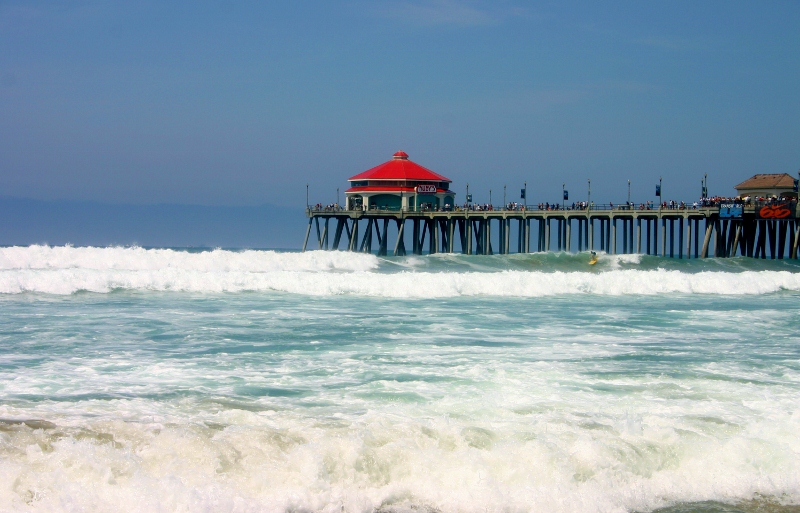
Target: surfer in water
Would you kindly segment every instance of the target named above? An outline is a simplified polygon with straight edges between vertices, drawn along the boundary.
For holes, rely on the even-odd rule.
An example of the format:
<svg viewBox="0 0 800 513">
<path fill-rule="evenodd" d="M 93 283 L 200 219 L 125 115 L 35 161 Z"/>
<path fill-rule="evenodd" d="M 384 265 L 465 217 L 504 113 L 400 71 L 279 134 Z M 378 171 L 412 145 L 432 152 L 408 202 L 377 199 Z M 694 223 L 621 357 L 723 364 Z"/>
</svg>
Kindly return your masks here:
<svg viewBox="0 0 800 513">
<path fill-rule="evenodd" d="M 591 256 L 590 258 L 589 265 L 594 265 L 597 263 L 598 259 L 597 255 L 595 251 L 591 251 Z"/>
</svg>

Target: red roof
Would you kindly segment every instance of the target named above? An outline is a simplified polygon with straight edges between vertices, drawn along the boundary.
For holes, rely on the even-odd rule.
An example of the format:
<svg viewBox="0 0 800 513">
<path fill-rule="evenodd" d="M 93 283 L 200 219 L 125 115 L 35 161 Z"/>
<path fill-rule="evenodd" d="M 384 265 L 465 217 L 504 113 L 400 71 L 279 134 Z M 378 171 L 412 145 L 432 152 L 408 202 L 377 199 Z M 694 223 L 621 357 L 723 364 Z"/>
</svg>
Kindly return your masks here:
<svg viewBox="0 0 800 513">
<path fill-rule="evenodd" d="M 451 182 L 453 181 L 413 162 L 408 159 L 408 155 L 405 152 L 399 151 L 393 155 L 393 159 L 375 167 L 354 176 L 348 179 L 349 181 L 364 180 L 405 180 L 428 181 Z"/>
</svg>

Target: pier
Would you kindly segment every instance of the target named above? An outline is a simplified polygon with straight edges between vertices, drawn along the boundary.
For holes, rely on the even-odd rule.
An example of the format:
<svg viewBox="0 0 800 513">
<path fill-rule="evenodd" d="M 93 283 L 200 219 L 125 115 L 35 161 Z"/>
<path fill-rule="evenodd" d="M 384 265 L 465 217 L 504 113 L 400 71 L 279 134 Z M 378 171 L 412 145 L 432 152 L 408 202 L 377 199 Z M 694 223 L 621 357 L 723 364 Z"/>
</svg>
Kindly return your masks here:
<svg viewBox="0 0 800 513">
<path fill-rule="evenodd" d="M 600 205 L 578 210 L 555 210 L 521 209 L 431 211 L 421 210 L 348 210 L 307 208 L 306 213 L 309 219 L 303 247 L 306 252 L 312 231 L 316 240 L 310 249 L 341 250 L 399 256 L 411 254 L 459 253 L 469 255 L 481 255 L 559 251 L 568 252 L 599 251 L 611 254 L 643 254 L 674 258 L 695 258 L 744 256 L 765 259 L 797 259 L 800 236 L 797 201 L 788 202 L 675 209 L 638 209 Z"/>
<path fill-rule="evenodd" d="M 463 208 L 456 204 L 456 194 L 450 187 L 452 180 L 411 161 L 405 152 L 399 151 L 388 161 L 349 178 L 350 188 L 345 191 L 345 207 L 336 204 L 312 207 L 307 204 L 308 225 L 303 246 L 305 252 L 313 229 L 316 236 L 316 249 L 349 251 L 401 256 L 411 254 L 459 253 L 469 255 L 508 254 L 512 253 L 601 251 L 610 254 L 643 254 L 674 258 L 695 258 L 744 256 L 765 259 L 797 258 L 800 237 L 797 200 L 800 181 L 787 174 L 760 174 L 735 186 L 741 197 L 725 202 L 707 200 L 707 177 L 703 181 L 701 205 L 670 202 L 632 204 L 629 200 L 625 205 L 595 204 L 589 201 L 567 207 L 547 204 L 506 203 L 504 186 L 504 206 L 473 205 L 468 183 Z M 655 193 L 661 201 L 661 180 Z M 526 183 L 519 198 L 527 198 Z M 568 200 L 567 191 L 563 189 L 563 199 Z"/>
</svg>

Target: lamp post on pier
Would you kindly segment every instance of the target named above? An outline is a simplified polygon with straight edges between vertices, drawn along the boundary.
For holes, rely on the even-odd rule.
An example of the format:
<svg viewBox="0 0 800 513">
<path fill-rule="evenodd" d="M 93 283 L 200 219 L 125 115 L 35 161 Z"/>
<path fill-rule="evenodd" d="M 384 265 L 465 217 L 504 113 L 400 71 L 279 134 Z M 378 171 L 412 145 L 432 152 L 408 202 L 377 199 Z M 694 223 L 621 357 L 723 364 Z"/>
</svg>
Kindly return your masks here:
<svg viewBox="0 0 800 513">
<path fill-rule="evenodd" d="M 493 209 L 492 204 L 492 189 L 490 189 L 489 192 L 489 205 L 491 209 Z"/>
<path fill-rule="evenodd" d="M 627 202 L 630 207 L 631 186 L 631 181 L 629 180 L 627 181 L 628 189 L 628 195 Z"/>
<path fill-rule="evenodd" d="M 800 170 L 798 170 L 798 179 L 794 180 L 793 189 L 795 193 L 795 197 L 796 199 L 800 198 Z"/>
<path fill-rule="evenodd" d="M 663 177 L 659 177 L 658 195 L 659 197 L 659 212 L 661 212 L 662 211 L 663 199 L 662 178 Z"/>
<path fill-rule="evenodd" d="M 565 206 L 565 183 L 562 183 L 562 210 L 564 210 Z"/>
<path fill-rule="evenodd" d="M 527 212 L 527 183 L 525 180 L 524 185 L 524 197 L 523 195 L 524 203 L 524 207 Z M 800 175 L 800 170 L 799 173 Z"/>
<path fill-rule="evenodd" d="M 340 190 L 337 186 L 337 193 L 336 206 L 338 209 L 339 205 L 339 192 Z"/>
<path fill-rule="evenodd" d="M 504 183 L 504 194 L 503 209 L 505 209 L 507 204 L 506 197 L 506 186 Z"/>
<path fill-rule="evenodd" d="M 702 187 L 702 199 L 707 199 L 708 195 L 707 178 L 708 174 L 704 172 L 704 177 Z"/>
<path fill-rule="evenodd" d="M 309 185 L 307 182 L 306 187 L 306 204 L 308 210 L 309 208 Z"/>
<path fill-rule="evenodd" d="M 471 202 L 470 199 L 471 199 L 469 193 L 469 184 L 467 181 L 466 186 L 466 195 L 465 199 L 467 208 L 468 211 Z"/>
<path fill-rule="evenodd" d="M 591 179 L 588 179 L 588 185 L 587 204 L 587 209 L 591 209 Z"/>
</svg>

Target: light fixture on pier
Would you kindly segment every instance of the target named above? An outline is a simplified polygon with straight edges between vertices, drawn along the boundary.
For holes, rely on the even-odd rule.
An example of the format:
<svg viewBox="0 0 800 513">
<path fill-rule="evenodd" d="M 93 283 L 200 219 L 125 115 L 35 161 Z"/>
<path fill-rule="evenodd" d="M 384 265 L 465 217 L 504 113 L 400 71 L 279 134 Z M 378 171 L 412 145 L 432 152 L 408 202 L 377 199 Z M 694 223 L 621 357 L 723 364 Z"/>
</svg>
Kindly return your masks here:
<svg viewBox="0 0 800 513">
<path fill-rule="evenodd" d="M 525 180 L 524 185 L 524 189 L 523 187 L 522 192 L 521 199 L 525 200 L 524 203 L 523 201 L 525 210 L 527 210 L 527 183 Z"/>
<path fill-rule="evenodd" d="M 656 195 L 659 199 L 659 213 L 662 209 L 663 200 L 662 185 L 662 177 L 659 177 L 659 183 L 657 186 L 656 191 Z"/>
<path fill-rule="evenodd" d="M 588 187 L 587 204 L 587 208 L 591 208 L 591 179 L 587 179 L 588 181 Z"/>
</svg>

